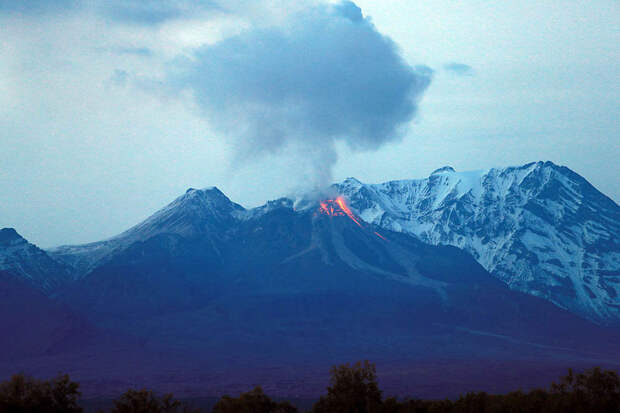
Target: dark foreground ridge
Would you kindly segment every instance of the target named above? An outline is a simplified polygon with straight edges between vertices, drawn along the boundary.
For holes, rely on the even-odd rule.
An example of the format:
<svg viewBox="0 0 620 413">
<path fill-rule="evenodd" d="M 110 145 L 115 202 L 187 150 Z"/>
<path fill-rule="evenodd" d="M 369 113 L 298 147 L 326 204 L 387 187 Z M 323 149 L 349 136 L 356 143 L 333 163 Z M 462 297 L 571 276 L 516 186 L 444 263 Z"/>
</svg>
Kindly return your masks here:
<svg viewBox="0 0 620 413">
<path fill-rule="evenodd" d="M 398 399 L 393 397 L 384 397 L 378 382 L 375 365 L 366 361 L 332 367 L 328 391 L 307 410 L 302 410 L 289 401 L 273 401 L 259 386 L 236 397 L 224 395 L 211 406 L 199 405 L 195 402 L 185 402 L 175 399 L 171 393 L 161 396 L 147 389 L 130 389 L 114 401 L 110 401 L 105 411 L 113 413 L 197 413 L 210 411 L 214 413 L 295 413 L 302 411 L 317 413 L 458 413 L 464 412 L 489 413 L 497 412 L 586 413 L 596 412 L 607 413 L 620 412 L 620 380 L 616 372 L 593 368 L 577 374 L 572 371 L 546 388 L 524 392 L 520 390 L 504 394 L 491 395 L 485 392 L 469 392 L 454 400 L 425 400 L 413 398 Z M 79 413 L 91 410 L 80 402 L 79 384 L 70 380 L 67 374 L 48 381 L 43 381 L 15 374 L 11 380 L 0 383 L 0 413 Z"/>
</svg>

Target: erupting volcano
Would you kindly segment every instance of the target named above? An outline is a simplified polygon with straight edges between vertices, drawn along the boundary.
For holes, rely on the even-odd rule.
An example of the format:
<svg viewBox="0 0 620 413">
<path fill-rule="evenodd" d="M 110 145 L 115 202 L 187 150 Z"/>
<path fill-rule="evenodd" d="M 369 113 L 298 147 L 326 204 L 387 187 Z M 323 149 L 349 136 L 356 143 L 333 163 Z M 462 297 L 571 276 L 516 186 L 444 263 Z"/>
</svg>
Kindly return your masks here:
<svg viewBox="0 0 620 413">
<path fill-rule="evenodd" d="M 356 223 L 360 228 L 365 228 L 356 217 L 347 205 L 345 200 L 343 196 L 339 196 L 334 199 L 328 199 L 320 202 L 319 207 L 319 213 L 324 214 L 330 216 L 346 216 Z M 374 234 L 385 241 L 387 241 L 387 239 L 377 232 L 373 231 Z"/>
<path fill-rule="evenodd" d="M 330 199 L 320 202 L 319 212 L 331 216 L 348 216 L 352 220 L 359 226 L 362 227 L 362 226 L 358 220 L 346 204 L 346 202 L 342 196 L 340 196 L 335 199 Z"/>
</svg>

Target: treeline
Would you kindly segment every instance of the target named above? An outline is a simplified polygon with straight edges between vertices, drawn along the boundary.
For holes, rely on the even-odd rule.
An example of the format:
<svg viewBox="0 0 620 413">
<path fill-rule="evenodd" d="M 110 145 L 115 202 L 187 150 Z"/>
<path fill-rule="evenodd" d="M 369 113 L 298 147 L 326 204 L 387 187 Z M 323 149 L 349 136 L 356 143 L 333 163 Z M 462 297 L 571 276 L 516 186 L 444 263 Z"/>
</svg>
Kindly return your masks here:
<svg viewBox="0 0 620 413">
<path fill-rule="evenodd" d="M 590 413 L 594 412 L 607 413 L 620 412 L 620 380 L 616 372 L 595 368 L 576 374 L 571 370 L 556 383 L 552 383 L 547 389 L 538 389 L 527 392 L 517 391 L 502 395 L 492 395 L 482 392 L 465 394 L 456 400 L 432 400 L 384 398 L 378 385 L 375 366 L 367 361 L 332 367 L 330 384 L 326 393 L 313 406 L 309 413 L 514 413 Z M 79 385 L 66 375 L 48 381 L 40 380 L 16 374 L 11 379 L 0 384 L 0 413 L 82 413 L 83 409 L 79 404 Z M 113 403 L 110 413 L 200 413 L 170 395 L 160 397 L 148 390 L 132 390 L 128 391 Z M 237 397 L 222 396 L 212 409 L 212 413 L 298 413 L 298 409 L 288 402 L 278 402 L 273 400 L 258 387 Z"/>
</svg>

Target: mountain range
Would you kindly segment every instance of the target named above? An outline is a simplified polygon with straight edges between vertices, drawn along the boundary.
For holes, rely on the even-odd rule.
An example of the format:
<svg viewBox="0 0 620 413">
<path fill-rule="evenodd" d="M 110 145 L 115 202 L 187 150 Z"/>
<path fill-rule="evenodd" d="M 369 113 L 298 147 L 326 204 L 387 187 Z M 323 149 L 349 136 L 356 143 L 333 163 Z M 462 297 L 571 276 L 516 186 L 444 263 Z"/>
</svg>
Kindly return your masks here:
<svg viewBox="0 0 620 413">
<path fill-rule="evenodd" d="M 336 186 L 338 192 L 344 195 L 363 220 L 384 228 L 414 235 L 423 242 L 435 245 L 452 245 L 467 251 L 488 271 L 513 289 L 542 297 L 563 308 L 601 323 L 618 323 L 620 319 L 620 208 L 615 202 L 598 191 L 582 177 L 569 169 L 549 162 L 537 162 L 521 166 L 460 173 L 449 167 L 439 168 L 426 179 L 394 181 L 369 186 L 351 178 Z"/>
<path fill-rule="evenodd" d="M 530 386 L 557 376 L 562 368 L 596 365 L 619 367 L 618 288 L 620 261 L 618 206 L 569 169 L 542 162 L 517 167 L 459 174 L 447 166 L 434 172 L 429 178 L 369 185 L 350 178 L 326 191 L 331 196 L 283 198 L 249 210 L 235 203 L 216 188 L 191 189 L 145 221 L 106 241 L 41 250 L 10 229 L 0 230 L 0 293 L 14 298 L 0 308 L 1 331 L 12 331 L 0 341 L 9 357 L 0 357 L 0 374 L 24 371 L 40 374 L 68 371 L 81 380 L 88 395 L 109 394 L 135 382 L 189 395 L 220 394 L 259 384 L 284 396 L 314 396 L 322 391 L 329 365 L 364 358 L 376 361 L 385 374 L 385 388 L 396 393 L 438 396 L 479 388 L 499 391 L 518 386 Z"/>
</svg>

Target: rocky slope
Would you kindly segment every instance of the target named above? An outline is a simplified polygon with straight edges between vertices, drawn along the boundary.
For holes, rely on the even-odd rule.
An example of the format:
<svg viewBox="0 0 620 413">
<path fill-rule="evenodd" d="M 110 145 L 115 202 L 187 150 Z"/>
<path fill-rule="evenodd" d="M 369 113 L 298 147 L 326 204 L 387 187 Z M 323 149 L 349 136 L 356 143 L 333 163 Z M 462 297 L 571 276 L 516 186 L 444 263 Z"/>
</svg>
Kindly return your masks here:
<svg viewBox="0 0 620 413">
<path fill-rule="evenodd" d="M 69 268 L 53 259 L 43 250 L 32 244 L 22 237 L 12 228 L 4 228 L 0 230 L 0 272 L 4 274 L 4 277 L 10 277 L 16 280 L 24 281 L 42 292 L 49 294 L 53 293 L 56 289 L 60 288 L 69 282 Z"/>
<path fill-rule="evenodd" d="M 486 269 L 514 289 L 545 298 L 573 312 L 602 323 L 619 323 L 620 316 L 620 206 L 598 191 L 582 177 L 565 167 L 548 162 L 538 162 L 521 166 L 470 172 L 457 172 L 450 167 L 438 169 L 425 179 L 392 181 L 379 184 L 365 184 L 351 177 L 334 188 L 347 197 L 353 210 L 365 221 L 390 230 L 414 235 L 424 242 L 436 245 L 454 245 L 470 253 Z"/>
</svg>

